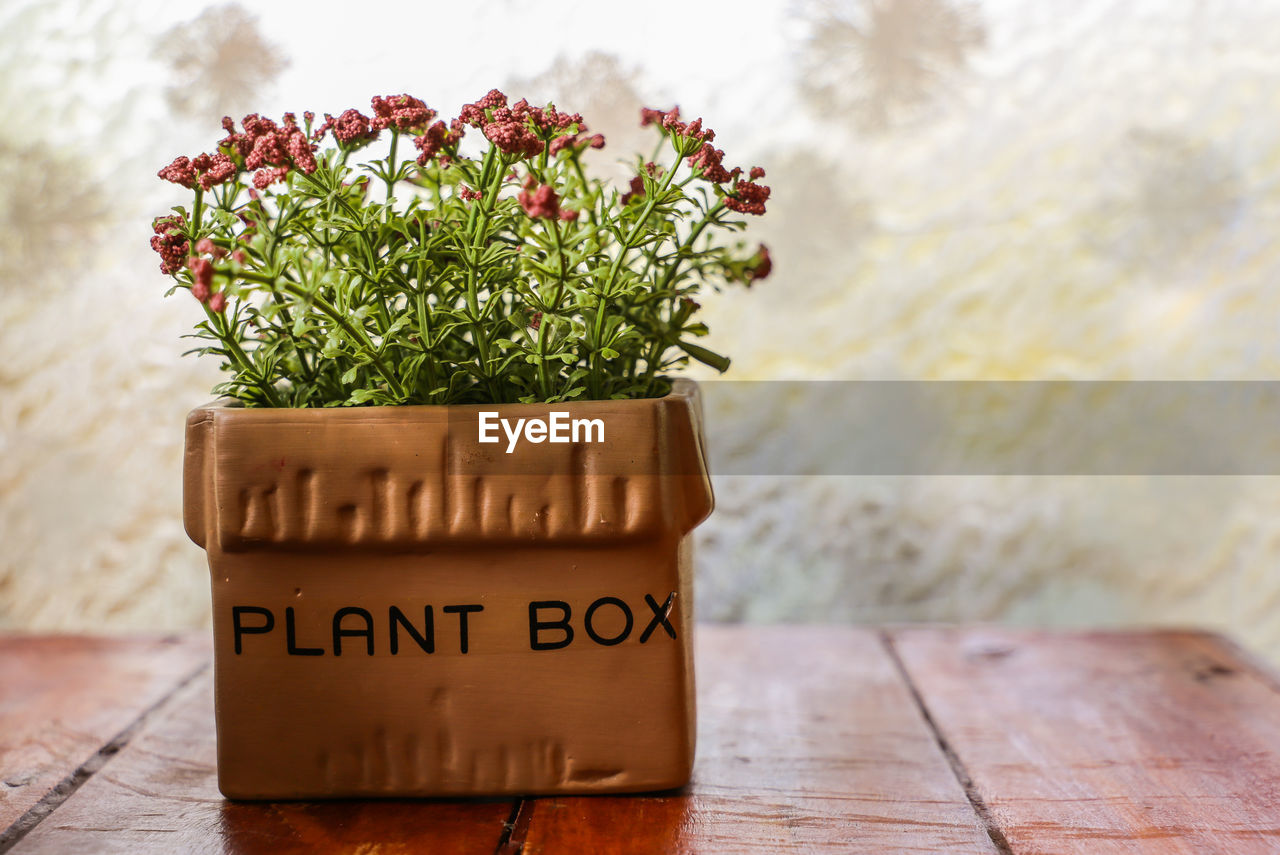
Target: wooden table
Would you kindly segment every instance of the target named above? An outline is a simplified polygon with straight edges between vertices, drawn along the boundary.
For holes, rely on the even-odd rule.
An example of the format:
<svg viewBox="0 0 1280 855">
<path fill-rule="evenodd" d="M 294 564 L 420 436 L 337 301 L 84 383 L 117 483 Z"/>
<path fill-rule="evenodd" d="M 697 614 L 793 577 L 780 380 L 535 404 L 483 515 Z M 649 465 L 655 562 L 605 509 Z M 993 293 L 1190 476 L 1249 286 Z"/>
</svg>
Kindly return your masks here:
<svg viewBox="0 0 1280 855">
<path fill-rule="evenodd" d="M 389 801 L 255 804 L 227 802 L 216 792 L 208 642 L 201 638 L 129 639 L 0 636 L 0 829 L 0 853 L 387 853 L 948 852 L 996 853 L 1280 852 L 1280 683 L 1222 637 L 1190 631 L 1054 633 L 985 628 L 700 627 L 697 643 L 700 740 L 694 783 L 685 791 L 638 797 L 540 798 L 475 801 Z"/>
</svg>

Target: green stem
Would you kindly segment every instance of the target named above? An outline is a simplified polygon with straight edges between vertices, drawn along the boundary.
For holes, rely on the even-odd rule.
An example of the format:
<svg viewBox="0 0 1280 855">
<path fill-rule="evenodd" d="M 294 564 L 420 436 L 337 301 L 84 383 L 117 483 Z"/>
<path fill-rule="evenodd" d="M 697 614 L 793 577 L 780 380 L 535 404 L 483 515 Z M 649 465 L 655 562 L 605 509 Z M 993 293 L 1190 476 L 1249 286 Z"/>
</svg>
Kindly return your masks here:
<svg viewBox="0 0 1280 855">
<path fill-rule="evenodd" d="M 679 268 L 684 260 L 686 254 L 692 251 L 693 245 L 704 229 L 712 223 L 717 221 L 716 216 L 724 207 L 724 203 L 722 199 L 710 209 L 705 216 L 691 231 L 689 236 L 677 248 L 674 260 L 656 289 L 659 293 L 666 289 L 673 281 Z"/>
<path fill-rule="evenodd" d="M 483 237 L 507 167 L 506 159 L 497 155 L 496 147 L 491 147 L 486 153 L 480 180 L 484 186 L 484 194 L 479 204 L 471 207 L 468 219 L 467 285 L 466 298 L 471 322 L 469 326 L 481 360 L 481 371 L 491 402 L 498 403 L 497 389 L 493 377 L 489 374 L 490 352 L 489 342 L 482 323 L 479 302 L 478 262 L 483 246 Z"/>
<path fill-rule="evenodd" d="M 539 358 L 539 378 L 543 399 L 549 399 L 553 394 L 551 377 L 546 358 L 547 340 L 547 331 L 551 317 L 558 317 L 567 275 L 566 261 L 559 224 L 556 220 L 550 220 L 550 226 L 556 248 L 560 271 L 553 298 L 550 304 L 545 305 L 547 309 L 540 322 L 538 332 L 537 347 Z"/>
<path fill-rule="evenodd" d="M 293 320 L 285 302 L 277 292 L 273 290 L 272 295 L 280 310 L 288 336 L 301 365 L 304 376 L 314 385 L 317 377 L 315 371 L 309 364 L 304 351 L 293 332 Z M 267 265 L 273 270 L 275 266 L 280 238 L 280 230 L 295 217 L 300 207 L 301 202 L 296 202 L 291 206 L 282 210 L 276 220 L 275 227 L 264 231 L 267 237 L 266 250 Z"/>
<path fill-rule="evenodd" d="M 201 230 L 203 210 L 203 190 L 198 184 L 195 188 L 195 196 L 193 206 L 191 237 L 193 243 L 199 239 Z"/>
<path fill-rule="evenodd" d="M 694 244 L 704 229 L 712 223 L 717 221 L 717 215 L 724 207 L 724 202 L 720 199 L 694 227 L 687 238 L 678 246 L 674 254 L 674 259 L 655 291 L 660 294 L 672 284 L 680 267 L 685 259 L 686 253 L 691 252 Z M 661 357 L 669 345 L 661 338 L 655 338 L 646 355 L 646 368 L 644 376 L 646 397 L 651 395 L 656 381 L 656 374 Z"/>
<path fill-rule="evenodd" d="M 225 314 L 212 311 L 206 303 L 204 309 L 219 338 L 227 348 L 229 354 L 240 367 L 241 373 L 250 377 L 255 385 L 261 390 L 269 406 L 277 408 L 284 407 L 276 395 L 276 390 L 262 377 L 258 373 L 241 347 L 233 332 Z"/>
<path fill-rule="evenodd" d="M 244 271 L 240 275 L 244 278 L 274 287 L 279 287 L 301 300 L 312 302 L 325 314 L 352 337 L 366 348 L 366 355 L 387 383 L 390 390 L 400 401 L 406 397 L 403 388 L 393 373 L 386 365 L 377 352 L 376 348 L 363 329 L 351 324 L 344 314 L 318 293 L 307 291 L 298 284 L 288 280 L 278 282 L 264 275 Z"/>
<path fill-rule="evenodd" d="M 670 187 L 682 160 L 678 157 L 669 170 L 661 187 L 654 193 L 647 196 L 642 211 L 632 226 L 611 266 L 604 285 L 597 289 L 597 307 L 589 345 L 592 350 L 590 358 L 591 362 L 588 380 L 590 396 L 595 400 L 601 397 L 601 350 L 607 296 L 611 290 L 626 256 L 633 247 L 633 243 L 638 236 L 657 204 L 657 199 L 665 194 Z M 681 151 L 677 144 L 677 153 Z"/>
<path fill-rule="evenodd" d="M 309 293 L 298 285 L 286 282 L 282 287 L 297 298 L 312 301 L 327 315 L 345 331 L 364 345 L 367 350 L 366 354 L 387 383 L 390 390 L 397 399 L 402 400 L 406 397 L 405 393 L 397 378 L 380 357 L 376 347 L 368 337 L 364 330 L 351 324 L 345 316 L 319 294 Z"/>
<path fill-rule="evenodd" d="M 301 346 L 293 331 L 294 322 L 285 302 L 278 292 L 273 291 L 272 296 L 279 309 L 287 335 L 299 360 L 304 378 L 310 383 L 314 385 L 316 381 L 316 375 L 308 361 L 304 350 Z"/>
<path fill-rule="evenodd" d="M 430 314 L 426 305 L 426 296 L 420 289 L 415 296 L 415 306 L 418 316 L 419 337 L 421 346 L 426 356 L 426 366 L 428 381 L 427 395 L 432 395 L 438 386 L 435 358 L 431 350 Z"/>
<path fill-rule="evenodd" d="M 397 145 L 399 136 L 393 128 L 389 154 L 387 164 L 387 176 L 386 180 L 387 186 L 386 201 L 389 205 L 392 202 L 394 182 L 392 179 L 398 166 L 396 163 Z"/>
</svg>

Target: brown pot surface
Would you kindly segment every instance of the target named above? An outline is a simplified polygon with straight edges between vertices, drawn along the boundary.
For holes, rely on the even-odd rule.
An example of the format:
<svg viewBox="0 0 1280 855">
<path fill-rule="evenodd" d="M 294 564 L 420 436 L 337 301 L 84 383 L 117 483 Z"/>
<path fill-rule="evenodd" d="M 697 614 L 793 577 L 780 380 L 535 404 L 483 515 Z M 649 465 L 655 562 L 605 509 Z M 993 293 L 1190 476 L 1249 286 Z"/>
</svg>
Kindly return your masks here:
<svg viewBox="0 0 1280 855">
<path fill-rule="evenodd" d="M 184 503 L 187 532 L 208 551 L 213 587 L 220 786 L 232 798 L 280 798 L 640 791 L 681 786 L 689 779 L 694 748 L 690 531 L 712 511 L 696 384 L 680 380 L 665 398 L 563 404 L 279 410 L 212 405 L 194 410 L 188 419 Z M 577 441 L 553 442 L 533 428 L 511 441 L 518 418 L 566 426 L 554 411 L 583 422 Z M 507 422 L 495 442 L 479 442 L 479 414 Z"/>
</svg>

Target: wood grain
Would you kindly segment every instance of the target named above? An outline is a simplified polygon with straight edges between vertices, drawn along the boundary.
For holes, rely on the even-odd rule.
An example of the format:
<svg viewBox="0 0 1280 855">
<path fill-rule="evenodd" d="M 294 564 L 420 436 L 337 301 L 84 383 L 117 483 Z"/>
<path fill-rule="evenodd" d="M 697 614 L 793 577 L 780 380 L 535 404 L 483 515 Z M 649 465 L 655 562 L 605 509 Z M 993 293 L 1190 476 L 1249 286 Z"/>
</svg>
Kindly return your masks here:
<svg viewBox="0 0 1280 855">
<path fill-rule="evenodd" d="M 224 800 L 217 789 L 210 671 L 183 682 L 208 656 L 204 641 L 0 637 L 0 780 L 7 781 L 0 807 L 28 822 L 44 806 L 53 809 L 10 850 L 17 855 L 77 852 L 360 853 L 711 853 L 718 852 L 1247 853 L 1280 851 L 1280 680 L 1222 638 L 1193 632 L 1062 633 L 964 628 L 872 630 L 784 627 L 698 627 L 700 743 L 693 784 L 680 792 L 627 796 L 508 800 L 240 803 Z M 69 797 L 39 800 L 52 784 L 61 781 Z"/>
<path fill-rule="evenodd" d="M 784 627 L 720 628 L 698 627 L 699 747 L 693 782 L 686 790 L 656 796 L 555 798 L 525 802 L 507 851 L 536 855 L 556 853 L 935 852 L 994 852 L 993 846 L 875 632 L 849 629 Z"/>
<path fill-rule="evenodd" d="M 1246 662 L 1229 643 L 1213 635 L 1190 632 L 1109 632 L 1054 634 L 1011 630 L 915 629 L 892 632 L 893 645 L 945 741 L 972 780 L 971 788 L 1015 852 L 1092 853 L 1273 853 L 1280 850 L 1280 697 L 1270 676 Z"/>
<path fill-rule="evenodd" d="M 493 853 L 497 847 L 513 805 L 510 801 L 380 801 L 248 803 L 226 801 L 217 790 L 211 674 L 206 672 L 178 693 L 168 705 L 148 721 L 127 747 L 12 850 L 13 855 L 82 852 L 107 853 L 192 852 L 288 855 L 295 853 Z"/>
<path fill-rule="evenodd" d="M 91 762 L 103 747 L 109 748 L 118 736 L 209 660 L 209 645 L 204 640 L 176 637 L 163 639 L 93 638 L 66 636 L 0 635 L 0 842 L 6 838 L 5 832 L 60 784 L 70 787 L 78 769 Z"/>
</svg>

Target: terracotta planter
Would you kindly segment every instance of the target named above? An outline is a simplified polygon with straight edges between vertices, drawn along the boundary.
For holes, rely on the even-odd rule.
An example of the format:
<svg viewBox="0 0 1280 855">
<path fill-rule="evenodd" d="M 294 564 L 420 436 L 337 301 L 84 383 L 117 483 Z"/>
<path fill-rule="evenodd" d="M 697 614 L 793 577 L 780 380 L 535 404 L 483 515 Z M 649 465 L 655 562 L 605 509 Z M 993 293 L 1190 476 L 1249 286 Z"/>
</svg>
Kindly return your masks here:
<svg viewBox="0 0 1280 855">
<path fill-rule="evenodd" d="M 688 781 L 695 749 L 690 532 L 712 509 L 695 384 L 679 380 L 670 396 L 658 399 L 539 405 L 272 410 L 212 405 L 193 410 L 187 422 L 185 526 L 192 539 L 207 550 L 212 578 L 220 789 L 229 797 L 264 799 L 366 796 L 430 796 L 643 791 L 681 786 Z M 479 442 L 480 412 L 511 419 L 549 418 L 556 411 L 602 422 L 604 441 L 536 442 Z"/>
</svg>

